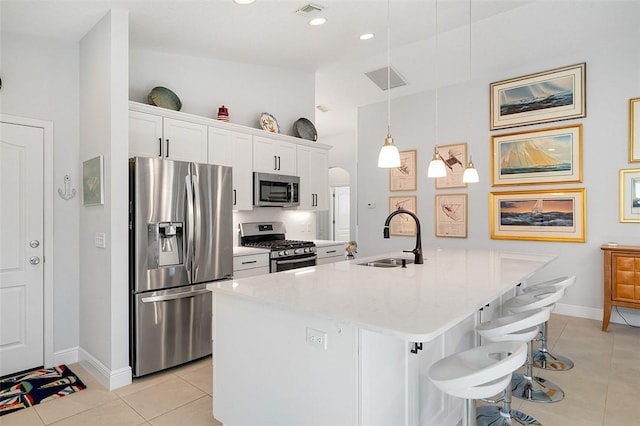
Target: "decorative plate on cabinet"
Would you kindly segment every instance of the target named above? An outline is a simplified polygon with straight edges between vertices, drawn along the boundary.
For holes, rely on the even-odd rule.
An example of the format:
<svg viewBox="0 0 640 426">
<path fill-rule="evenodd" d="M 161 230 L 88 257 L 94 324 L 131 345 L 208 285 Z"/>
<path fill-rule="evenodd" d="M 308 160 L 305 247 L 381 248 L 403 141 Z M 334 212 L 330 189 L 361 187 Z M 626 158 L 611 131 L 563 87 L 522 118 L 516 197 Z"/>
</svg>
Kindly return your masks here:
<svg viewBox="0 0 640 426">
<path fill-rule="evenodd" d="M 178 111 L 182 108 L 182 103 L 176 94 L 169 89 L 164 87 L 155 87 L 148 93 L 148 101 L 150 105 L 152 105 L 172 110 Z"/>
<path fill-rule="evenodd" d="M 313 141 L 317 141 L 317 131 L 313 123 L 309 120 L 301 117 L 295 122 L 293 127 L 296 136 L 308 140 Z"/>
<path fill-rule="evenodd" d="M 274 116 L 266 112 L 260 113 L 259 122 L 262 129 L 274 133 L 280 133 L 280 127 L 278 122 Z"/>
</svg>

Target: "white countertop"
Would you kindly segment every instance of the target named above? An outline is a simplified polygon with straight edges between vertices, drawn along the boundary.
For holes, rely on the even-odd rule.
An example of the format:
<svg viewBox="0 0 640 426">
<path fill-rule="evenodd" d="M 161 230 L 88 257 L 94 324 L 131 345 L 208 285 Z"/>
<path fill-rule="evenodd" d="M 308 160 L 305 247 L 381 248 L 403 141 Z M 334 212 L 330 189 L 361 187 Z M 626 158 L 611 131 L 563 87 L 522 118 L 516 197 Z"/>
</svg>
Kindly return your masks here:
<svg viewBox="0 0 640 426">
<path fill-rule="evenodd" d="M 342 241 L 326 240 L 313 240 L 313 242 L 316 246 L 317 247 L 324 247 L 337 245 L 346 246 L 346 242 Z"/>
<path fill-rule="evenodd" d="M 424 251 L 424 265 L 407 264 L 407 268 L 382 268 L 362 266 L 357 264 L 386 257 L 404 257 L 412 259 L 414 255 L 405 253 L 393 253 L 264 275 L 215 283 L 208 286 L 215 292 L 249 299 L 284 309 L 298 310 L 320 315 L 335 320 L 353 323 L 362 328 L 397 336 L 408 341 L 427 342 L 438 336 L 553 261 L 555 256 L 492 250 L 434 249 Z"/>
<path fill-rule="evenodd" d="M 263 254 L 261 253 L 269 254 L 270 250 L 269 249 L 250 247 L 240 246 L 237 246 L 233 247 L 233 255 L 234 257 L 239 256 L 243 256 L 257 254 Z"/>
</svg>

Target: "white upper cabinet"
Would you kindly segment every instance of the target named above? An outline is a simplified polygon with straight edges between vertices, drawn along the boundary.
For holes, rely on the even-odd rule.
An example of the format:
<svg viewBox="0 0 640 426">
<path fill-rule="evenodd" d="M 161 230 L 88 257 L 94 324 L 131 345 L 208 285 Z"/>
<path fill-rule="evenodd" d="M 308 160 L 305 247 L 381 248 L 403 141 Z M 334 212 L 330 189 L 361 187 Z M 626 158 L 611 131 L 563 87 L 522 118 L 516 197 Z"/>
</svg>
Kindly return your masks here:
<svg viewBox="0 0 640 426">
<path fill-rule="evenodd" d="M 326 210 L 329 208 L 328 166 L 328 152 L 324 149 L 302 145 L 297 145 L 297 168 L 300 179 L 300 209 L 317 210 Z"/>
<path fill-rule="evenodd" d="M 207 126 L 201 124 L 135 111 L 129 111 L 129 150 L 130 156 L 138 156 L 153 157 L 184 161 L 207 162 Z"/>
<path fill-rule="evenodd" d="M 233 168 L 232 178 L 233 182 L 233 210 L 252 210 L 253 206 L 252 190 L 253 186 L 252 181 L 252 175 L 253 167 L 252 154 L 253 148 L 252 135 L 209 126 L 208 135 L 208 163 L 229 166 Z"/>
<path fill-rule="evenodd" d="M 296 155 L 296 144 L 292 143 L 259 136 L 254 136 L 253 141 L 253 145 L 254 171 L 285 175 L 297 176 Z"/>
</svg>

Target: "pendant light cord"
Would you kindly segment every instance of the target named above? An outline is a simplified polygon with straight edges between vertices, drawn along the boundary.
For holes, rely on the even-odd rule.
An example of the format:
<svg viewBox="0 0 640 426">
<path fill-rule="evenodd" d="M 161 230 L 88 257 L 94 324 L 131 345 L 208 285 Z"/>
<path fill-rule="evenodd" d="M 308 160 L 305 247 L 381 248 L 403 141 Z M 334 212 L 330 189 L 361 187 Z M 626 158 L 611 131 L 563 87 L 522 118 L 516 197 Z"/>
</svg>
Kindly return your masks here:
<svg viewBox="0 0 640 426">
<path fill-rule="evenodd" d="M 390 91 L 391 90 L 390 83 L 390 22 L 390 0 L 388 0 L 387 9 L 387 103 L 388 125 L 388 130 L 387 134 L 390 138 L 391 111 L 390 102 L 391 102 Z"/>
<path fill-rule="evenodd" d="M 435 124 L 436 136 L 435 147 L 436 153 L 439 139 L 439 112 L 438 114 L 439 106 L 439 94 L 438 96 L 439 88 L 439 54 L 438 31 L 438 0 L 435 0 L 435 32 L 436 50 L 435 54 L 436 72 L 436 85 L 435 102 L 436 106 L 435 117 L 436 122 Z"/>
</svg>

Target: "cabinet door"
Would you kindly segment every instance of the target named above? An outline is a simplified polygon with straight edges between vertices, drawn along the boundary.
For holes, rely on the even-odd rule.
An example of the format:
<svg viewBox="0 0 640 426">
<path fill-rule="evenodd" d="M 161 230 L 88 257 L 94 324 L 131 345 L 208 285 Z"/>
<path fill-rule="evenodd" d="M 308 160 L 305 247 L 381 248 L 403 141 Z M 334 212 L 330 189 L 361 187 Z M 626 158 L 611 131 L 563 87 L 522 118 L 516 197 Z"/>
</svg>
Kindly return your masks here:
<svg viewBox="0 0 640 426">
<path fill-rule="evenodd" d="M 296 144 L 286 142 L 282 142 L 263 137 L 255 136 L 253 139 L 253 147 L 254 171 L 297 176 L 296 153 Z"/>
<path fill-rule="evenodd" d="M 232 166 L 233 158 L 231 140 L 231 133 L 230 131 L 210 126 L 208 130 L 208 142 L 207 159 L 209 164 L 213 164 L 227 166 Z"/>
<path fill-rule="evenodd" d="M 163 137 L 165 145 L 164 157 L 175 160 L 186 161 L 191 161 L 203 163 L 207 163 L 207 126 L 190 122 L 168 118 L 164 118 L 163 125 Z"/>
<path fill-rule="evenodd" d="M 327 151 L 320 149 L 302 145 L 298 145 L 297 152 L 297 168 L 300 178 L 300 209 L 323 210 L 328 210 L 328 182 Z"/>
<path fill-rule="evenodd" d="M 231 146 L 233 174 L 234 200 L 233 210 L 253 210 L 253 156 L 252 158 L 253 143 L 251 135 L 238 132 L 231 132 Z"/>
<path fill-rule="evenodd" d="M 162 139 L 163 124 L 163 118 L 160 116 L 133 111 L 129 111 L 129 153 L 130 157 L 138 156 L 162 158 L 162 151 L 164 143 Z"/>
</svg>

